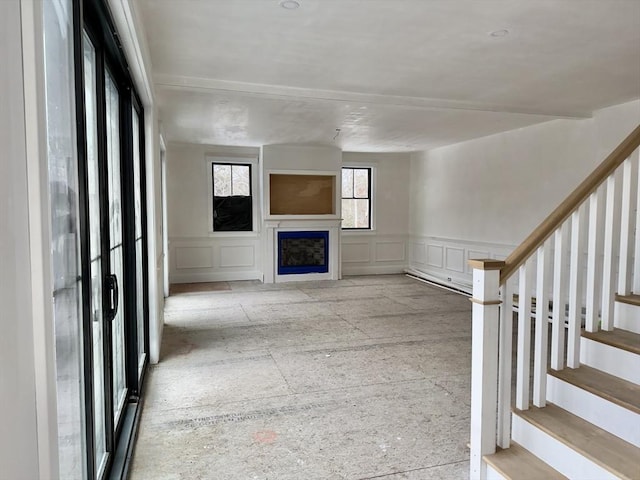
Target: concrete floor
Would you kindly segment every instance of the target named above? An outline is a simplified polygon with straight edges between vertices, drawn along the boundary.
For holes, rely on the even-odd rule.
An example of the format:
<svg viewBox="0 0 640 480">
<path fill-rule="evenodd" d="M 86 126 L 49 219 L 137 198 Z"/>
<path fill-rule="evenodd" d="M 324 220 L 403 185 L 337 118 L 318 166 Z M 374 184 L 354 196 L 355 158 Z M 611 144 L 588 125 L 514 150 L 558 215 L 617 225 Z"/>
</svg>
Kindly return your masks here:
<svg viewBox="0 0 640 480">
<path fill-rule="evenodd" d="M 343 281 L 266 285 L 256 282 L 229 282 L 229 290 L 178 294 L 167 299 L 161 363 L 149 369 L 145 403 L 130 476 L 133 480 L 214 479 L 306 480 L 317 479 L 468 479 L 469 436 L 471 305 L 467 298 L 400 275 L 379 276 L 349 277 Z"/>
</svg>

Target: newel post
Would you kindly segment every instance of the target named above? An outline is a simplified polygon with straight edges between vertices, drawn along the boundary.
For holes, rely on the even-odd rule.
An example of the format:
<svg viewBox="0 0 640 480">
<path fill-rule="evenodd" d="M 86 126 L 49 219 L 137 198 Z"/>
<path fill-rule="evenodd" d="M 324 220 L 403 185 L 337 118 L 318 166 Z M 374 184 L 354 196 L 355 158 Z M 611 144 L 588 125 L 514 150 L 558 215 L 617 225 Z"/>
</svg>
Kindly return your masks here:
<svg viewBox="0 0 640 480">
<path fill-rule="evenodd" d="M 468 260 L 473 270 L 472 345 L 471 415 L 471 426 L 470 441 L 471 445 L 470 464 L 470 480 L 486 479 L 486 466 L 482 459 L 484 455 L 495 453 L 496 447 L 497 398 L 498 372 L 499 304 L 500 269 L 504 267 L 505 262 L 492 259 Z"/>
</svg>

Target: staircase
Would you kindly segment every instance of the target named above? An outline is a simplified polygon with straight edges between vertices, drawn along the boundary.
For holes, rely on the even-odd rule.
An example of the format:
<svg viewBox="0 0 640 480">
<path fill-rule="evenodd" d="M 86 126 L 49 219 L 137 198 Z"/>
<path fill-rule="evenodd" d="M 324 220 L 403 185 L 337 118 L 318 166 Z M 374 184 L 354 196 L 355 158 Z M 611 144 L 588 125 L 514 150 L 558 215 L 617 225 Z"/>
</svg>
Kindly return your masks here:
<svg viewBox="0 0 640 480">
<path fill-rule="evenodd" d="M 469 261 L 473 269 L 473 318 L 470 479 L 476 479 L 640 479 L 640 195 L 638 187 L 640 172 L 640 129 L 639 125 L 604 161 L 504 262 L 492 259 Z"/>
</svg>

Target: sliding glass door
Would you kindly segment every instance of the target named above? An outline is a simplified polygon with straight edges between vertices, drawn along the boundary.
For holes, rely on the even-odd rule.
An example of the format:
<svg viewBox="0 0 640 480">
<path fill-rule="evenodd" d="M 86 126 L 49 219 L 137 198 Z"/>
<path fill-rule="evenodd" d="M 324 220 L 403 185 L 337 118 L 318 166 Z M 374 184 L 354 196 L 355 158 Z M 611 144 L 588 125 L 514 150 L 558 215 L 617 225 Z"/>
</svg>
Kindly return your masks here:
<svg viewBox="0 0 640 480">
<path fill-rule="evenodd" d="M 77 398 L 83 402 L 85 441 L 82 446 L 84 461 L 74 458 L 73 463 L 84 465 L 81 475 L 72 478 L 100 479 L 121 474 L 126 455 L 116 454 L 120 450 L 126 452 L 130 447 L 133 421 L 140 403 L 140 395 L 147 359 L 148 301 L 145 194 L 143 111 L 128 73 L 125 59 L 113 34 L 114 30 L 103 0 L 87 0 L 75 3 L 77 15 L 76 36 L 76 115 L 83 120 L 78 122 L 78 163 L 80 195 L 81 254 L 84 322 L 82 331 L 75 335 L 84 341 L 84 397 Z"/>
</svg>

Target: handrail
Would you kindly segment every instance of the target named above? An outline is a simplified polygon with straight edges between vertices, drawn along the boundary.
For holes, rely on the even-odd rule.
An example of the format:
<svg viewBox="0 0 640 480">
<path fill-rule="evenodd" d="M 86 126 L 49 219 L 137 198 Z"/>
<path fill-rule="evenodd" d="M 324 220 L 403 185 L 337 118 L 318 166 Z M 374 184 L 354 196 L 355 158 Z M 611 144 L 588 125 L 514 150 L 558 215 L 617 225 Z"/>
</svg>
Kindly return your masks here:
<svg viewBox="0 0 640 480">
<path fill-rule="evenodd" d="M 638 125 L 588 177 L 508 256 L 505 262 L 505 266 L 501 269 L 500 284 L 504 284 L 508 279 L 551 235 L 611 174 L 640 146 L 640 125 Z"/>
</svg>

